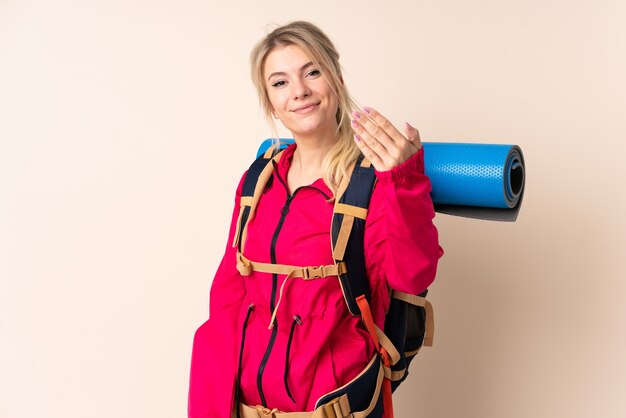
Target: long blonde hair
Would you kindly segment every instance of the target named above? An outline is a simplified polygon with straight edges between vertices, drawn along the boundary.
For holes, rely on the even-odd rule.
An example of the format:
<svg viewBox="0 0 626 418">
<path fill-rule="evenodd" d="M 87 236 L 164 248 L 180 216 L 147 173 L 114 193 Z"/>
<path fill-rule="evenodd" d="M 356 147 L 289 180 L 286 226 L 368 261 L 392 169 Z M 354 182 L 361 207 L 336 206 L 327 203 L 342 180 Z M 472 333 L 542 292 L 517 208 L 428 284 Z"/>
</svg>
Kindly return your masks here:
<svg viewBox="0 0 626 418">
<path fill-rule="evenodd" d="M 310 57 L 312 61 L 321 71 L 338 99 L 338 107 L 336 115 L 336 119 L 338 126 L 336 134 L 337 140 L 335 144 L 329 151 L 323 160 L 324 182 L 335 192 L 343 177 L 347 175 L 348 168 L 358 157 L 361 153 L 353 139 L 353 132 L 351 126 L 351 112 L 359 108 L 349 94 L 343 82 L 341 68 L 339 61 L 339 54 L 331 40 L 316 26 L 309 22 L 303 21 L 295 21 L 288 24 L 278 27 L 261 39 L 252 50 L 250 58 L 252 80 L 257 90 L 260 104 L 271 126 L 276 130 L 272 116 L 271 106 L 264 80 L 264 66 L 266 58 L 274 48 L 287 45 L 297 45 Z"/>
</svg>

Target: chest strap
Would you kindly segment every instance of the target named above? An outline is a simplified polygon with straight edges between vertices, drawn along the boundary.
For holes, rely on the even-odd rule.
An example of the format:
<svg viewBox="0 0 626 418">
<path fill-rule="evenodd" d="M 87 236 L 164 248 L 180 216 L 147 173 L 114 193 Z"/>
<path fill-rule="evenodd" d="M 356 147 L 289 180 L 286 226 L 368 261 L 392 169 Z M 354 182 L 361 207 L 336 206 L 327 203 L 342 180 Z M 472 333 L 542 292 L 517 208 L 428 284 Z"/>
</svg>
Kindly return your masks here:
<svg viewBox="0 0 626 418">
<path fill-rule="evenodd" d="M 275 274 L 287 275 L 291 275 L 291 278 L 302 278 L 306 280 L 317 278 L 323 278 L 329 276 L 336 276 L 345 272 L 345 263 L 342 262 L 337 264 L 317 266 L 298 266 L 278 264 L 254 262 L 248 259 L 238 251 L 237 256 L 237 268 L 241 275 L 246 276 L 250 275 L 252 271 Z"/>
<path fill-rule="evenodd" d="M 297 266 L 277 264 L 254 262 L 248 259 L 239 251 L 237 254 L 237 268 L 242 276 L 248 276 L 254 271 L 266 273 L 286 275 L 281 285 L 277 303 L 273 311 L 268 329 L 273 327 L 280 303 L 282 299 L 284 287 L 289 279 L 300 278 L 306 281 L 333 276 L 337 276 L 346 272 L 345 262 L 330 265 L 312 266 Z"/>
</svg>

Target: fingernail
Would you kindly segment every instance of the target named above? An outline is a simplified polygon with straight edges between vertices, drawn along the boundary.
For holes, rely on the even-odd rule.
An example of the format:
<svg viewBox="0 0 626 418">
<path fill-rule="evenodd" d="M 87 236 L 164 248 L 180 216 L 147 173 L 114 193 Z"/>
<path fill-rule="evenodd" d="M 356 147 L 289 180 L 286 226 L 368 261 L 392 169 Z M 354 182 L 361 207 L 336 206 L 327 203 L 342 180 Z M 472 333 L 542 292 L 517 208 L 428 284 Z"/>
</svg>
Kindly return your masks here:
<svg viewBox="0 0 626 418">
<path fill-rule="evenodd" d="M 354 120 L 351 120 L 351 123 L 352 127 L 356 128 L 358 127 L 358 123 Z"/>
<path fill-rule="evenodd" d="M 354 139 L 355 137 L 356 142 L 360 142 L 361 140 L 360 136 L 358 134 L 354 134 Z"/>
<path fill-rule="evenodd" d="M 416 129 L 408 122 L 405 122 L 405 123 L 407 127 L 408 128 L 414 130 Z"/>
<path fill-rule="evenodd" d="M 369 113 L 367 114 L 371 113 L 371 108 L 370 108 L 366 106 L 362 108 L 364 109 L 363 110 L 367 113 Z"/>
<path fill-rule="evenodd" d="M 355 111 L 354 114 L 355 118 L 357 119 L 361 117 L 361 114 L 359 112 Z"/>
</svg>

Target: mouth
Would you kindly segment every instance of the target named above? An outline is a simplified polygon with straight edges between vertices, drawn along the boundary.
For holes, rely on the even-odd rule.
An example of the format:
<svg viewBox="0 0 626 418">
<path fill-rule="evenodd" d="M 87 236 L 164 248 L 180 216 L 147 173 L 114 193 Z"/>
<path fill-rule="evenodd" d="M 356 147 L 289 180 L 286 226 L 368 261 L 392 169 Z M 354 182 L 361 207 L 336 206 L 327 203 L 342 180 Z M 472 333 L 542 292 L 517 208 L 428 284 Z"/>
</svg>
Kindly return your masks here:
<svg viewBox="0 0 626 418">
<path fill-rule="evenodd" d="M 314 110 L 320 103 L 321 102 L 316 102 L 318 103 L 312 103 L 304 105 L 294 109 L 292 109 L 292 112 L 301 114 L 308 113 Z"/>
</svg>

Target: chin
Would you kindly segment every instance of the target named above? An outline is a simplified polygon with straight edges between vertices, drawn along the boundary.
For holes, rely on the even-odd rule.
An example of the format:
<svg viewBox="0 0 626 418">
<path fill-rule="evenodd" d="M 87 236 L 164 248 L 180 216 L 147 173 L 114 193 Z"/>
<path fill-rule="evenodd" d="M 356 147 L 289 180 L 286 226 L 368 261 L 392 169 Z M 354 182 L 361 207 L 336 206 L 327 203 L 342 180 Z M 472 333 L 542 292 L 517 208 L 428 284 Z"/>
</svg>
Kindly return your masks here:
<svg viewBox="0 0 626 418">
<path fill-rule="evenodd" d="M 299 124 L 294 124 L 290 126 L 285 125 L 290 132 L 295 136 L 300 135 L 314 135 L 317 133 L 322 135 L 328 132 L 332 129 L 336 129 L 336 125 L 332 127 L 327 124 L 317 123 L 301 123 Z"/>
<path fill-rule="evenodd" d="M 291 130 L 292 134 L 295 136 L 313 136 L 317 134 L 318 135 L 323 135 L 323 133 L 327 131 L 319 129 L 318 129 L 299 129 L 295 130 Z"/>
</svg>

